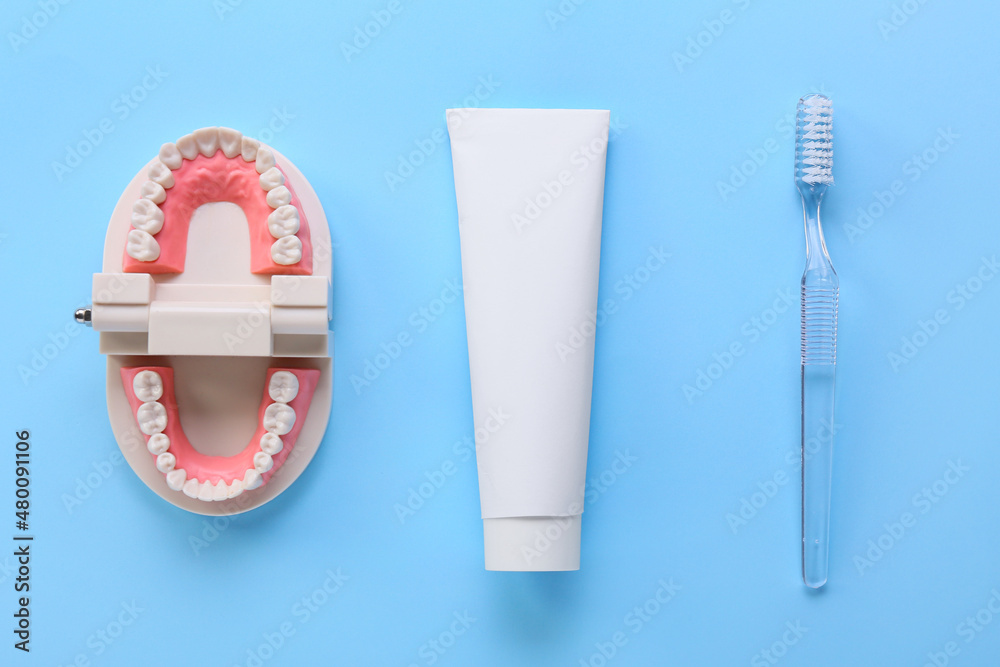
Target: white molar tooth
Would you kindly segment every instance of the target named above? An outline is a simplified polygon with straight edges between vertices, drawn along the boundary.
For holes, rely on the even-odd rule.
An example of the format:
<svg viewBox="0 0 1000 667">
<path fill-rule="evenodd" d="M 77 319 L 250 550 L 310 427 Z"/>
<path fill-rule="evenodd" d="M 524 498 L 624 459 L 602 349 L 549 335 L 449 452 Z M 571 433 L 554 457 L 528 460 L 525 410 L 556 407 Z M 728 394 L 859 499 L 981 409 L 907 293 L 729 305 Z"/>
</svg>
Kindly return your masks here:
<svg viewBox="0 0 1000 667">
<path fill-rule="evenodd" d="M 149 200 L 156 204 L 161 204 L 165 201 L 166 195 L 164 188 L 160 184 L 153 181 L 145 181 L 141 187 L 140 192 L 141 197 Z"/>
<path fill-rule="evenodd" d="M 267 454 L 273 456 L 283 450 L 283 442 L 279 436 L 273 433 L 265 433 L 261 438 L 259 445 L 262 451 Z"/>
<path fill-rule="evenodd" d="M 200 153 L 206 157 L 211 157 L 219 150 L 219 135 L 217 127 L 206 127 L 194 131 L 193 135 L 198 147 Z"/>
<path fill-rule="evenodd" d="M 211 482 L 206 480 L 207 481 L 202 482 L 198 490 L 197 499 L 204 501 L 209 501 L 213 499 L 214 487 Z"/>
<path fill-rule="evenodd" d="M 147 443 L 147 448 L 150 453 L 156 456 L 158 456 L 168 451 L 170 443 L 169 438 L 165 433 L 157 433 L 150 437 Z"/>
<path fill-rule="evenodd" d="M 175 491 L 181 491 L 185 486 L 187 480 L 186 471 L 183 469 L 175 469 L 166 474 L 166 480 L 169 488 Z"/>
<path fill-rule="evenodd" d="M 289 235 L 278 239 L 272 244 L 271 251 L 272 260 L 277 264 L 286 265 L 290 265 L 298 263 L 302 257 L 302 242 L 297 236 Z"/>
<path fill-rule="evenodd" d="M 199 149 L 198 144 L 193 134 L 188 134 L 178 139 L 175 143 L 178 150 L 184 159 L 193 160 L 199 153 Z"/>
<path fill-rule="evenodd" d="M 291 203 L 291 192 L 285 185 L 280 185 L 268 191 L 266 198 L 267 203 L 271 208 L 276 209 L 280 207 Z"/>
<path fill-rule="evenodd" d="M 269 395 L 273 401 L 280 403 L 288 403 L 296 397 L 299 390 L 299 382 L 295 374 L 288 371 L 277 371 L 272 376 L 270 380 L 268 389 Z"/>
<path fill-rule="evenodd" d="M 224 480 L 220 479 L 213 488 L 212 501 L 222 501 L 228 498 L 229 485 Z"/>
<path fill-rule="evenodd" d="M 164 218 L 162 210 L 151 199 L 141 198 L 133 203 L 131 220 L 132 226 L 136 229 L 155 235 L 162 229 Z"/>
<path fill-rule="evenodd" d="M 257 148 L 256 154 L 255 167 L 258 174 L 262 174 L 268 170 L 275 166 L 275 158 L 271 149 L 265 146 L 261 145 Z"/>
<path fill-rule="evenodd" d="M 182 488 L 183 493 L 189 497 L 195 499 L 197 498 L 200 487 L 199 481 L 195 478 L 191 478 L 185 482 Z"/>
<path fill-rule="evenodd" d="M 242 481 L 244 490 L 250 491 L 260 487 L 263 483 L 261 475 L 254 469 L 248 469 Z"/>
<path fill-rule="evenodd" d="M 134 394 L 143 402 L 157 401 L 163 395 L 163 384 L 161 376 L 157 372 L 150 370 L 143 370 L 135 375 L 132 382 Z"/>
<path fill-rule="evenodd" d="M 156 466 L 159 471 L 166 474 L 174 470 L 176 463 L 176 458 L 171 452 L 165 452 L 157 456 L 156 462 Z"/>
<path fill-rule="evenodd" d="M 239 479 L 234 480 L 229 484 L 226 498 L 231 499 L 236 497 L 242 493 L 244 489 L 243 486 L 243 481 Z"/>
<path fill-rule="evenodd" d="M 218 127 L 219 144 L 224 154 L 228 158 L 232 158 L 240 155 L 242 148 L 242 133 L 234 129 L 226 127 Z"/>
<path fill-rule="evenodd" d="M 270 191 L 285 183 L 285 179 L 283 173 L 276 167 L 272 167 L 261 174 L 259 178 L 259 182 L 262 189 L 266 191 Z"/>
<path fill-rule="evenodd" d="M 137 410 L 137 421 L 142 432 L 147 435 L 151 436 L 161 432 L 165 429 L 167 422 L 167 414 L 163 405 L 156 401 L 143 403 Z"/>
<path fill-rule="evenodd" d="M 294 235 L 299 231 L 300 225 L 300 220 L 297 208 L 291 205 L 285 205 L 279 207 L 270 213 L 267 220 L 270 234 L 277 239 L 285 236 Z"/>
<path fill-rule="evenodd" d="M 160 253 L 159 243 L 148 233 L 137 229 L 131 229 L 127 235 L 126 252 L 130 257 L 139 261 L 146 262 L 154 261 L 159 257 Z"/>
<path fill-rule="evenodd" d="M 289 433 L 294 425 L 296 418 L 295 411 L 288 405 L 281 403 L 273 403 L 266 408 L 263 420 L 265 430 L 279 436 Z"/>
<path fill-rule="evenodd" d="M 160 149 L 158 156 L 162 163 L 172 170 L 180 169 L 183 161 L 183 157 L 176 144 L 167 142 L 163 144 Z"/>
<path fill-rule="evenodd" d="M 252 162 L 256 160 L 258 151 L 261 145 L 259 141 L 251 137 L 243 136 L 241 142 L 241 155 L 244 161 L 248 162 Z"/>
<path fill-rule="evenodd" d="M 256 453 L 253 460 L 255 469 L 258 472 L 262 474 L 268 472 L 273 466 L 273 461 L 272 456 L 262 451 Z"/>
<path fill-rule="evenodd" d="M 150 167 L 148 171 L 148 176 L 150 180 L 160 185 L 165 189 L 171 188 L 174 184 L 174 179 L 171 170 L 161 161 L 158 158 Z"/>
</svg>

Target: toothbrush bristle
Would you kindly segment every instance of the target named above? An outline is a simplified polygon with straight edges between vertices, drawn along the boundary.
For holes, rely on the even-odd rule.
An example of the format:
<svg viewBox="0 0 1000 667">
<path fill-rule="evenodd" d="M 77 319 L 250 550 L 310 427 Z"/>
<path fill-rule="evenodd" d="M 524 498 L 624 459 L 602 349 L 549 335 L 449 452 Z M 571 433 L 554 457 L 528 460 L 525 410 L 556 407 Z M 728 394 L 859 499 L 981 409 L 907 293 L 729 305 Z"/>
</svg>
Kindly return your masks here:
<svg viewBox="0 0 1000 667">
<path fill-rule="evenodd" d="M 832 133 L 832 117 L 833 109 L 831 100 L 823 95 L 813 94 L 799 99 L 796 121 L 796 144 L 795 177 L 796 183 L 810 186 L 823 185 L 832 185 L 834 181 L 832 173 L 833 160 Z"/>
</svg>

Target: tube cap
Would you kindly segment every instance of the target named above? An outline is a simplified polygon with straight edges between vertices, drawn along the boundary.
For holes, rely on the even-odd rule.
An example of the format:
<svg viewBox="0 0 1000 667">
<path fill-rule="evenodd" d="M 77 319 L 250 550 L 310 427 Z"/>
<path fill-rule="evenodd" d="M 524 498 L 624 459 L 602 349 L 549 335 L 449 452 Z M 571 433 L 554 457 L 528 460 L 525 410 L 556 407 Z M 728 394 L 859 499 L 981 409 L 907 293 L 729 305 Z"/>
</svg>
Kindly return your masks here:
<svg viewBox="0 0 1000 667">
<path fill-rule="evenodd" d="M 512 517 L 483 519 L 484 527 L 485 569 L 495 571 L 570 571 L 579 569 L 581 537 L 581 515 L 567 516 L 537 517 Z"/>
</svg>

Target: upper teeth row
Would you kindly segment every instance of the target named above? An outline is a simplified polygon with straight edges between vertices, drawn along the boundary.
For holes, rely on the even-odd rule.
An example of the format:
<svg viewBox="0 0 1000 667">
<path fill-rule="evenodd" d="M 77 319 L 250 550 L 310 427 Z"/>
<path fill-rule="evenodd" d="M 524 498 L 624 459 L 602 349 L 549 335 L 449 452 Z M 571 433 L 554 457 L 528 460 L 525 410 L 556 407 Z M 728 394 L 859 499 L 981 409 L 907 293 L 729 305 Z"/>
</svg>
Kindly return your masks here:
<svg viewBox="0 0 1000 667">
<path fill-rule="evenodd" d="M 164 143 L 148 172 L 149 180 L 142 186 L 140 199 L 134 203 L 131 217 L 132 227 L 127 236 L 126 253 L 134 259 L 144 262 L 153 262 L 160 256 L 160 247 L 154 236 L 162 229 L 164 217 L 159 205 L 166 200 L 166 190 L 174 186 L 173 170 L 181 169 L 184 159 L 193 160 L 200 154 L 210 158 L 220 149 L 228 159 L 240 155 L 245 162 L 254 161 L 261 188 L 267 193 L 266 201 L 273 210 L 267 221 L 269 231 L 276 240 L 271 247 L 271 259 L 279 265 L 294 265 L 302 259 L 302 242 L 296 235 L 299 228 L 299 213 L 291 201 L 291 191 L 286 187 L 283 173 L 277 168 L 272 150 L 255 139 L 242 135 L 238 130 L 222 127 L 207 127 L 184 136 L 173 143 Z"/>
<path fill-rule="evenodd" d="M 273 468 L 273 457 L 284 448 L 280 436 L 290 432 L 295 422 L 295 412 L 287 403 L 294 399 L 298 392 L 298 380 L 294 374 L 286 371 L 279 371 L 273 374 L 268 387 L 269 395 L 274 402 L 266 408 L 263 422 L 266 430 L 259 443 L 260 450 L 253 457 L 253 467 L 246 470 L 243 478 L 230 481 L 220 480 L 214 484 L 208 480 L 201 482 L 195 478 L 188 479 L 186 470 L 177 467 L 176 456 L 169 451 L 170 439 L 163 431 L 168 423 L 165 407 L 157 401 L 163 395 L 163 384 L 161 376 L 153 370 L 143 370 L 133 378 L 133 390 L 136 397 L 143 402 L 137 411 L 137 420 L 141 431 L 150 437 L 147 443 L 147 450 L 156 457 L 156 468 L 166 475 L 167 484 L 172 490 L 181 491 L 187 496 L 205 501 L 220 501 L 234 498 L 243 492 L 258 488 L 263 482 L 261 475 Z"/>
</svg>

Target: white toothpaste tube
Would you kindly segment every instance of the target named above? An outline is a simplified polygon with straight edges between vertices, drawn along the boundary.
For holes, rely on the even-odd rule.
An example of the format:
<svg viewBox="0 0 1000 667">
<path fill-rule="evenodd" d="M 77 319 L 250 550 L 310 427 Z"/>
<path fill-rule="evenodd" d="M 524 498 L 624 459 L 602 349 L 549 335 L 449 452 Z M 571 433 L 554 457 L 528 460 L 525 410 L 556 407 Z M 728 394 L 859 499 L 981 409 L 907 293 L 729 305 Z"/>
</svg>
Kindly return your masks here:
<svg viewBox="0 0 1000 667">
<path fill-rule="evenodd" d="M 546 571 L 579 569 L 581 520 L 583 508 L 593 373 L 603 199 L 610 111 L 598 110 L 528 109 L 451 109 L 447 112 L 458 208 L 474 423 L 483 433 L 476 439 L 486 570 Z"/>
</svg>

